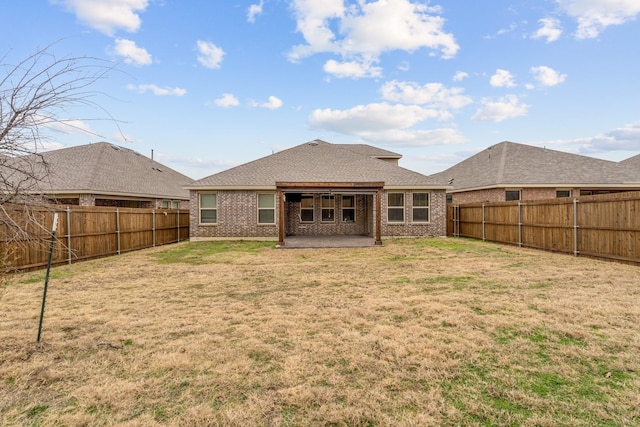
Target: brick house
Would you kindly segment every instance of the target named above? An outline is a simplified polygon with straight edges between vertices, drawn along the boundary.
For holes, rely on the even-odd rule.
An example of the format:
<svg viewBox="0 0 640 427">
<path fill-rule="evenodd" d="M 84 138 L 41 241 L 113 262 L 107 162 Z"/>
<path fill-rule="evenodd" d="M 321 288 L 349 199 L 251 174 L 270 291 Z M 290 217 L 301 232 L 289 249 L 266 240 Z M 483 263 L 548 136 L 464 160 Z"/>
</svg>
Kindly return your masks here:
<svg viewBox="0 0 640 427">
<path fill-rule="evenodd" d="M 277 240 L 283 246 L 288 235 L 369 235 L 380 245 L 382 237 L 405 236 L 441 236 L 446 234 L 446 214 L 445 191 L 448 186 L 434 179 L 398 166 L 401 155 L 366 145 L 336 144 L 315 140 L 195 181 L 184 187 L 190 190 L 190 236 L 191 240 L 236 239 L 252 239 Z"/>
<path fill-rule="evenodd" d="M 456 204 L 483 202 L 495 202 L 515 200 L 534 200 L 576 196 L 640 190 L 640 156 L 636 156 L 621 162 L 615 162 L 543 148 L 505 141 L 488 148 L 442 172 L 430 176 L 449 183 L 453 186 L 447 192 L 447 201 Z"/>
<path fill-rule="evenodd" d="M 144 208 L 176 208 L 187 209 L 189 205 L 189 192 L 182 187 L 192 181 L 192 179 L 130 149 L 103 142 L 77 146 L 35 154 L 13 159 L 21 164 L 21 170 L 31 170 L 35 179 L 23 180 L 29 193 L 43 195 L 50 203 L 89 206 L 106 206 Z"/>
</svg>

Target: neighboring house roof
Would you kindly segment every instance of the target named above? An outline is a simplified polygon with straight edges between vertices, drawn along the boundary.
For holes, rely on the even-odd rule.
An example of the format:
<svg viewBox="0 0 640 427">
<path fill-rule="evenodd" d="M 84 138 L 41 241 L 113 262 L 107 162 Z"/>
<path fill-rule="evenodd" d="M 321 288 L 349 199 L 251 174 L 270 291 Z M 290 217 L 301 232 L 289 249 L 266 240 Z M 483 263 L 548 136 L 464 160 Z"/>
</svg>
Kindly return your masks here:
<svg viewBox="0 0 640 427">
<path fill-rule="evenodd" d="M 190 196 L 183 186 L 190 183 L 192 179 L 130 149 L 103 142 L 44 152 L 30 157 L 41 166 L 43 161 L 48 165 L 48 174 L 36 187 L 37 191 L 49 194 L 95 194 L 117 196 L 186 199 Z"/>
<path fill-rule="evenodd" d="M 558 187 L 591 186 L 596 187 L 638 185 L 638 174 L 634 176 L 630 169 L 622 167 L 619 163 L 538 147 L 505 141 L 488 148 L 440 173 L 431 176 L 449 183 L 452 179 L 453 192 L 501 187 Z"/>
<path fill-rule="evenodd" d="M 640 154 L 638 155 L 637 155 L 622 161 L 618 163 L 628 170 L 628 171 L 636 176 L 640 177 Z"/>
<path fill-rule="evenodd" d="M 214 189 L 237 188 L 275 189 L 277 182 L 331 183 L 340 182 L 385 182 L 385 188 L 448 188 L 446 184 L 438 180 L 398 166 L 371 156 L 397 154 L 367 146 L 354 146 L 339 144 L 333 144 L 319 140 L 314 140 L 204 178 L 196 181 L 184 187 L 190 189 Z"/>
</svg>

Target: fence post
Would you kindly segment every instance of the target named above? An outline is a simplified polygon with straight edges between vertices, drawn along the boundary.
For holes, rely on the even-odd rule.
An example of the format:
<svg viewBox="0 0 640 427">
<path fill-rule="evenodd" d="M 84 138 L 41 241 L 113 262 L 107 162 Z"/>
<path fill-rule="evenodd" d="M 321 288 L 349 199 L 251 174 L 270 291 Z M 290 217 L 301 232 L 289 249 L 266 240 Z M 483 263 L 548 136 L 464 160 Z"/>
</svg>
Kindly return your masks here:
<svg viewBox="0 0 640 427">
<path fill-rule="evenodd" d="M 67 240 L 68 260 L 68 264 L 70 265 L 72 261 L 72 256 L 71 239 L 71 235 L 70 214 L 70 208 L 71 207 L 67 206 L 66 211 L 66 219 L 67 225 L 66 223 L 67 233 Z"/>
<path fill-rule="evenodd" d="M 152 212 L 152 247 L 155 247 L 156 245 L 156 220 L 155 209 L 153 209 Z"/>
<path fill-rule="evenodd" d="M 116 226 L 117 246 L 117 254 L 120 255 L 121 253 L 121 249 L 120 230 L 120 222 L 119 209 L 116 209 Z"/>
<path fill-rule="evenodd" d="M 176 242 L 180 242 L 180 214 L 179 210 L 180 209 L 176 210 L 177 220 L 177 237 Z"/>
<path fill-rule="evenodd" d="M 521 247 L 522 245 L 522 227 L 521 206 L 521 202 L 522 201 L 518 200 L 518 246 Z"/>
<path fill-rule="evenodd" d="M 574 256 L 578 257 L 578 239 L 577 235 L 578 231 L 577 216 L 577 206 L 578 202 L 577 198 L 573 198 L 573 206 L 574 222 L 573 226 L 574 232 L 573 231 L 574 245 Z"/>
<path fill-rule="evenodd" d="M 483 202 L 482 207 L 482 240 L 484 241 L 486 240 L 485 225 L 485 205 Z"/>
</svg>

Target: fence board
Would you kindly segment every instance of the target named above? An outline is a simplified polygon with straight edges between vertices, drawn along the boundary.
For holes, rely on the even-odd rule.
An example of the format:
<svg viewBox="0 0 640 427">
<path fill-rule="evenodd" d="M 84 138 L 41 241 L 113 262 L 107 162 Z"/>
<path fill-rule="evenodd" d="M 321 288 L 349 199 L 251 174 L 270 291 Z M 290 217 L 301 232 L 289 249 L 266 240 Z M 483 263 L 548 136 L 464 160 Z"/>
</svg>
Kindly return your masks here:
<svg viewBox="0 0 640 427">
<path fill-rule="evenodd" d="M 48 259 L 48 252 L 54 213 L 58 213 L 58 226 L 52 263 L 57 264 L 111 255 L 186 240 L 189 236 L 189 210 L 69 206 L 52 205 L 36 209 L 17 206 L 6 205 L 2 207 L 6 213 L 0 225 L 0 259 L 6 266 L 16 269 L 26 269 L 46 266 Z M 10 241 L 7 222 L 13 221 L 29 232 L 27 237 Z M 27 221 L 27 216 L 31 217 L 34 221 Z"/>
<path fill-rule="evenodd" d="M 547 250 L 629 262 L 640 263 L 640 191 L 583 197 L 572 199 L 555 199 L 535 201 L 488 203 L 481 204 L 477 203 L 447 207 L 447 225 L 448 235 L 474 238 Z"/>
</svg>

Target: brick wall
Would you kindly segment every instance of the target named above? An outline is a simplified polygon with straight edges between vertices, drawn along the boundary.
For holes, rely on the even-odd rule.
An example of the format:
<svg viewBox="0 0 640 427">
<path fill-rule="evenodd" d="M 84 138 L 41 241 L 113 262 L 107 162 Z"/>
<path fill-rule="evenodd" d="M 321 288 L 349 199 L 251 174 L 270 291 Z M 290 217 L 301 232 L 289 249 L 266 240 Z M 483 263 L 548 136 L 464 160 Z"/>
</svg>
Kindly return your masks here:
<svg viewBox="0 0 640 427">
<path fill-rule="evenodd" d="M 289 235 L 372 235 L 373 225 L 372 218 L 370 212 L 372 210 L 373 196 L 369 195 L 355 195 L 355 222 L 346 222 L 342 220 L 342 195 L 335 195 L 334 202 L 334 220 L 329 222 L 322 222 L 321 194 L 314 194 L 314 221 L 302 223 L 299 216 L 300 212 L 300 202 L 286 202 L 285 233 Z"/>
<path fill-rule="evenodd" d="M 198 239 L 217 238 L 266 238 L 277 240 L 278 236 L 278 230 L 277 225 L 257 225 L 257 196 L 255 191 L 217 191 L 217 224 L 209 224 L 203 225 L 199 224 L 199 202 L 198 192 L 190 191 L 190 237 Z M 278 204 L 276 200 L 275 218 L 277 224 L 278 212 Z"/>
<path fill-rule="evenodd" d="M 479 203 L 482 202 L 501 202 L 505 201 L 505 188 L 496 188 L 494 189 L 490 189 L 464 192 L 454 193 L 452 195 L 453 204 Z M 556 198 L 556 188 L 521 188 L 521 200 L 539 200 Z M 572 196 L 580 194 L 580 189 L 571 189 L 571 194 Z"/>
<path fill-rule="evenodd" d="M 430 191 L 430 205 L 429 207 L 430 223 L 412 223 L 412 207 L 413 197 L 411 191 L 403 191 L 405 204 L 404 213 L 404 223 L 387 223 L 387 196 L 386 192 L 383 194 L 381 206 L 382 212 L 381 223 L 382 233 L 382 237 L 402 237 L 425 236 L 446 236 L 446 196 L 444 190 Z"/>
<path fill-rule="evenodd" d="M 278 239 L 278 225 L 257 225 L 257 197 L 255 191 L 217 191 L 218 213 L 217 224 L 199 225 L 199 192 L 190 191 L 190 238 L 195 239 L 238 238 L 255 238 Z M 339 220 L 341 215 L 342 199 L 340 195 L 335 195 L 334 222 L 321 222 L 321 194 L 314 194 L 314 221 L 310 223 L 300 223 L 300 202 L 285 202 L 285 233 L 291 235 L 328 235 L 343 234 L 372 235 L 375 227 L 374 195 L 356 195 L 356 222 L 346 222 Z M 401 224 L 390 224 L 386 222 L 387 193 L 382 194 L 382 205 L 381 227 L 382 237 L 407 236 L 446 236 L 446 200 L 444 190 L 430 191 L 430 223 L 412 223 L 412 191 L 405 191 L 405 222 Z M 276 224 L 279 213 L 279 207 L 276 201 Z"/>
</svg>

